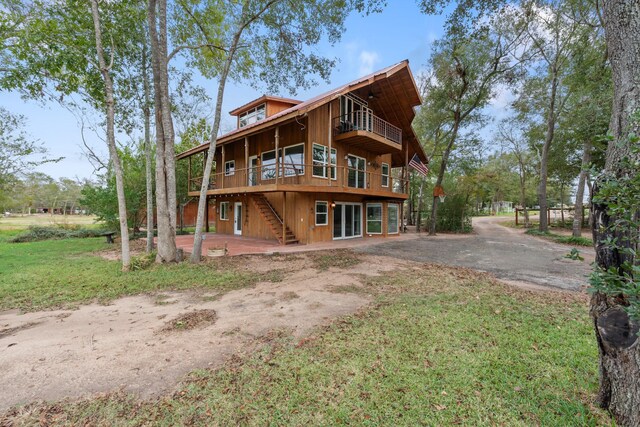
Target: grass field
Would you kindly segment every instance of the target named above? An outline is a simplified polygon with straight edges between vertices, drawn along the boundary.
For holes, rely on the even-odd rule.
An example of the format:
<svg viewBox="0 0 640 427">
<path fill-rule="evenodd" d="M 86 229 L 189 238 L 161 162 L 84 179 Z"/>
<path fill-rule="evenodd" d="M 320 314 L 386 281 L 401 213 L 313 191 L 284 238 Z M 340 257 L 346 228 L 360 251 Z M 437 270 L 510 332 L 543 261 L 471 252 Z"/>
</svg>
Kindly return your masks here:
<svg viewBox="0 0 640 427">
<path fill-rule="evenodd" d="M 578 426 L 610 426 L 609 417 L 591 404 L 597 388 L 597 353 L 585 294 L 531 293 L 494 282 L 489 276 L 467 270 L 419 266 L 375 278 L 364 278 L 363 292 L 371 296 L 373 304 L 356 315 L 345 317 L 297 342 L 285 330 L 266 339 L 259 352 L 231 359 L 222 370 L 197 370 L 172 394 L 152 400 L 140 400 L 134 396 L 118 393 L 72 402 L 38 403 L 0 414 L 0 425 L 359 425 Z M 232 264 L 174 265 L 121 274 L 119 263 L 96 257 L 95 252 L 108 248 L 102 238 L 77 239 L 11 244 L 3 239 L 17 231 L 0 231 L 0 307 L 32 310 L 109 300 L 119 296 L 170 288 L 177 289 L 205 287 L 226 290 L 251 285 L 258 277 L 233 270 Z M 348 269 L 350 264 L 327 253 L 323 265 Z"/>
<path fill-rule="evenodd" d="M 24 215 L 22 216 L 14 215 L 7 217 L 0 217 L 0 230 L 23 230 L 33 225 L 42 226 L 50 226 L 64 224 L 76 224 L 85 227 L 96 226 L 96 217 L 91 215 L 59 215 L 35 214 L 33 215 Z"/>
<path fill-rule="evenodd" d="M 259 277 L 230 270 L 220 271 L 219 264 L 211 263 L 195 266 L 186 263 L 167 266 L 153 266 L 146 269 L 123 274 L 119 261 L 109 261 L 98 256 L 93 252 L 117 248 L 106 244 L 104 238 L 69 239 L 26 243 L 6 243 L 7 238 L 17 234 L 20 230 L 0 231 L 0 309 L 17 308 L 28 311 L 63 307 L 67 308 L 94 301 L 106 302 L 117 297 L 165 289 L 211 288 L 227 290 L 255 282 Z"/>
</svg>

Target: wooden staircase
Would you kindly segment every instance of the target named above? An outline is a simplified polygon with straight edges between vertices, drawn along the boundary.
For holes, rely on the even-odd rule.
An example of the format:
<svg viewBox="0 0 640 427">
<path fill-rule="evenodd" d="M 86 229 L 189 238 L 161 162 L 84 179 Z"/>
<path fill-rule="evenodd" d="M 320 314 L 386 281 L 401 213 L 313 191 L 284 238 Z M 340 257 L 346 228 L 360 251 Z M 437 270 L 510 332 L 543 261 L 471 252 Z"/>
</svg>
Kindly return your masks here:
<svg viewBox="0 0 640 427">
<path fill-rule="evenodd" d="M 281 244 L 291 244 L 298 243 L 298 240 L 290 229 L 287 226 L 283 237 L 283 223 L 281 218 L 263 194 L 252 194 L 251 199 L 263 218 L 269 226 L 274 235 Z"/>
</svg>

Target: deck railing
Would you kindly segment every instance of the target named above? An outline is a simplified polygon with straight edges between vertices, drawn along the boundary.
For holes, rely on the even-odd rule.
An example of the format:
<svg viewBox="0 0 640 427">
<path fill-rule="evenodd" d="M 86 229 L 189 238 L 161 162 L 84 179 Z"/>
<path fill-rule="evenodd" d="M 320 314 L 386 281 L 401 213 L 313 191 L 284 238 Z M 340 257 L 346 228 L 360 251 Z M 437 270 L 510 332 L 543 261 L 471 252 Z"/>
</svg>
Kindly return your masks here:
<svg viewBox="0 0 640 427">
<path fill-rule="evenodd" d="M 371 132 L 384 138 L 389 141 L 399 144 L 402 144 L 402 130 L 397 127 L 374 115 L 371 111 L 365 110 L 361 110 L 339 116 L 333 119 L 333 127 L 339 135 L 340 134 L 358 130 Z"/>
<path fill-rule="evenodd" d="M 344 166 L 329 166 L 322 164 L 285 164 L 278 167 L 277 173 L 274 165 L 237 169 L 231 174 L 226 174 L 222 172 L 211 174 L 208 190 L 233 189 L 243 187 L 257 187 L 276 184 L 295 185 L 302 185 L 318 187 L 336 187 L 358 189 L 367 189 L 375 191 L 387 191 L 395 193 L 406 194 L 408 189 L 407 180 L 389 175 L 383 175 L 379 172 L 359 170 Z M 192 177 L 189 183 L 189 192 L 200 191 L 202 177 Z"/>
</svg>

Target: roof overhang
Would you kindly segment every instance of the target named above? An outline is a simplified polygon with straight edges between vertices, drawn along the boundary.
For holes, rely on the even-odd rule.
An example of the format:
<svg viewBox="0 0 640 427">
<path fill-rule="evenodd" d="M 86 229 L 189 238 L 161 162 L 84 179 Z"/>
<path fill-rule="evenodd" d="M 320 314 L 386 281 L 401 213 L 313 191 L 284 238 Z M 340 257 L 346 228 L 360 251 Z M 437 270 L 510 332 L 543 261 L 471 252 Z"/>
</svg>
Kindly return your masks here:
<svg viewBox="0 0 640 427">
<path fill-rule="evenodd" d="M 216 145 L 223 145 L 262 131 L 275 126 L 284 124 L 338 98 L 346 93 L 354 92 L 364 99 L 368 98 L 369 92 L 374 93 L 374 98 L 369 100 L 370 104 L 376 113 L 384 119 L 397 125 L 402 129 L 403 137 L 403 143 L 407 143 L 409 160 L 415 153 L 423 162 L 427 162 L 427 157 L 413 130 L 411 124 L 415 115 L 415 107 L 421 104 L 420 96 L 414 79 L 408 65 L 408 59 L 388 67 L 298 104 L 262 120 L 220 136 L 216 141 Z M 210 144 L 206 143 L 176 155 L 178 160 L 207 150 Z M 399 153 L 393 155 L 393 166 L 403 166 L 407 161 Z M 240 108 L 245 109 L 255 102 L 256 106 L 268 98 L 264 96 Z"/>
</svg>

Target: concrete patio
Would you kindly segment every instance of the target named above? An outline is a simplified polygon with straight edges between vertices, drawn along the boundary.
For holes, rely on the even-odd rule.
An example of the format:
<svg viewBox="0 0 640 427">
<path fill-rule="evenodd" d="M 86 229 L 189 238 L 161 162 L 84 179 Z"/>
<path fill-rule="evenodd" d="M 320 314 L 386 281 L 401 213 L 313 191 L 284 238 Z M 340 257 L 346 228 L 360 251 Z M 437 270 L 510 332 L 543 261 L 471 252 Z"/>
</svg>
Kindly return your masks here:
<svg viewBox="0 0 640 427">
<path fill-rule="evenodd" d="M 202 255 L 207 257 L 209 249 L 220 249 L 227 245 L 227 256 L 255 254 L 292 253 L 299 252 L 366 247 L 372 246 L 392 241 L 396 242 L 416 239 L 419 235 L 415 233 L 407 232 L 392 237 L 382 238 L 373 237 L 369 238 L 365 237 L 308 244 L 281 245 L 275 240 L 258 239 L 254 238 L 231 235 L 211 233 L 206 233 L 202 248 Z M 193 246 L 193 235 L 180 235 L 176 237 L 176 243 L 179 248 L 183 249 L 185 253 L 191 253 Z"/>
</svg>

